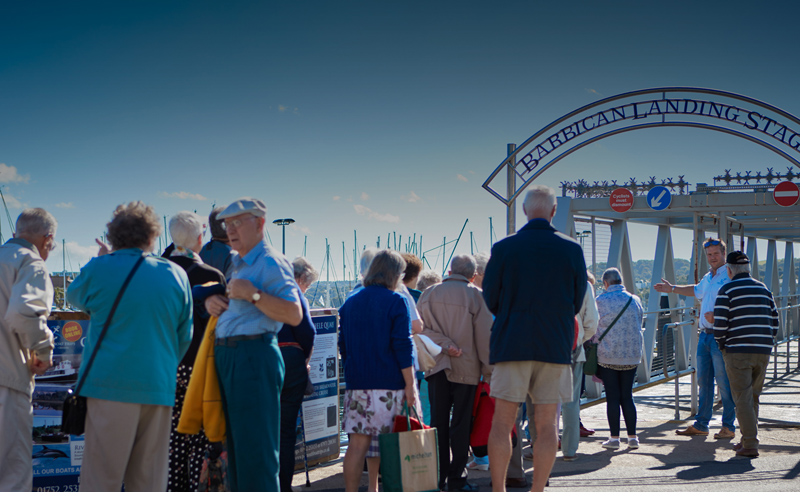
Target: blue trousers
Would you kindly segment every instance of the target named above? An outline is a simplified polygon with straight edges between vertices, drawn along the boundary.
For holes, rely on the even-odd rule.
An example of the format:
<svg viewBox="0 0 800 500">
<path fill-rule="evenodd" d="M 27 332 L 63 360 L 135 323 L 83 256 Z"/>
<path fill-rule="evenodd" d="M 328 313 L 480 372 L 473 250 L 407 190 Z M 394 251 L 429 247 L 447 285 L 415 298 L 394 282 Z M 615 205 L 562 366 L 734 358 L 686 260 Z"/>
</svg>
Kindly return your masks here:
<svg viewBox="0 0 800 500">
<path fill-rule="evenodd" d="M 697 415 L 693 426 L 702 431 L 709 431 L 709 423 L 712 416 L 715 391 L 714 386 L 715 379 L 720 390 L 723 406 L 722 425 L 735 432 L 735 404 L 733 399 L 722 353 L 712 334 L 701 332 L 699 336 L 697 350 L 697 364 L 699 399 L 699 406 Z"/>
<path fill-rule="evenodd" d="M 295 450 L 297 439 L 297 419 L 301 407 L 308 378 L 305 356 L 301 349 L 292 346 L 280 347 L 285 366 L 284 384 L 280 396 L 280 492 L 290 492 L 296 463 L 295 456 Z"/>
<path fill-rule="evenodd" d="M 214 353 L 226 423 L 226 438 L 228 453 L 228 474 L 230 490 L 236 492 L 279 491 L 279 444 L 280 422 L 280 397 L 284 376 L 284 363 L 274 335 L 266 335 L 257 339 L 238 342 L 235 346 L 215 346 Z"/>
</svg>

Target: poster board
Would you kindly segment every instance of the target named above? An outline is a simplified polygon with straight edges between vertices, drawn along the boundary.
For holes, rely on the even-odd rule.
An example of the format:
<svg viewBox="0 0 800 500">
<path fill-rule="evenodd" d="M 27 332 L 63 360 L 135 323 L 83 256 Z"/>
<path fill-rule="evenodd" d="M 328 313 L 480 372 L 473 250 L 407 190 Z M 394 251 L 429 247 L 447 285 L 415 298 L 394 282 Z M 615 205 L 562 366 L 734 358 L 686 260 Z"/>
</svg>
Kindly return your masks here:
<svg viewBox="0 0 800 500">
<path fill-rule="evenodd" d="M 33 491 L 78 491 L 78 484 L 83 451 L 83 436 L 68 436 L 60 432 L 63 404 L 67 390 L 76 383 L 78 371 L 82 361 L 83 345 L 89 325 L 89 315 L 78 312 L 53 312 L 49 317 L 47 323 L 54 335 L 53 365 L 45 374 L 35 377 L 35 387 L 32 398 L 33 412 Z"/>
<path fill-rule="evenodd" d="M 310 311 L 312 320 L 316 329 L 316 333 L 313 352 L 309 362 L 309 377 L 314 387 L 314 393 L 304 397 L 301 414 L 298 418 L 298 430 L 295 450 L 296 470 L 304 468 L 304 444 L 303 437 L 305 437 L 305 450 L 309 466 L 337 459 L 340 454 L 339 392 L 338 313 L 335 309 L 315 309 Z"/>
</svg>

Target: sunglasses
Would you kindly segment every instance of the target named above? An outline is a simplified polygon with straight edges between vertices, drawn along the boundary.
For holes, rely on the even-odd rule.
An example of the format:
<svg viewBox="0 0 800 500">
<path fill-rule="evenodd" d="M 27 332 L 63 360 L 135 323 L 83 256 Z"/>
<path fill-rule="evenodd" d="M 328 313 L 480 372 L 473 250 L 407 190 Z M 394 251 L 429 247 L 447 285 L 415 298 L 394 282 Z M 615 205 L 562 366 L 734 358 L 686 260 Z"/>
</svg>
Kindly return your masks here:
<svg viewBox="0 0 800 500">
<path fill-rule="evenodd" d="M 705 242 L 703 245 L 704 248 L 708 248 L 710 246 L 715 246 L 720 245 L 723 243 L 719 240 L 712 240 Z"/>
</svg>

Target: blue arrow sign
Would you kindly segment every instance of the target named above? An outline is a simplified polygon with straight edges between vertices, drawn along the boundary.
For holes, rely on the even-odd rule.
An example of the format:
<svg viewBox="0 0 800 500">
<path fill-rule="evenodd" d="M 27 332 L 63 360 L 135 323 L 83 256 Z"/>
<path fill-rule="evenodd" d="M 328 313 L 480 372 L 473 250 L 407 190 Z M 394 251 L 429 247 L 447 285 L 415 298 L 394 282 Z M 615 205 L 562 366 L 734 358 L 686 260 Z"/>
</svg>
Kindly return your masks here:
<svg viewBox="0 0 800 500">
<path fill-rule="evenodd" d="M 648 191 L 647 198 L 647 204 L 652 209 L 658 211 L 666 209 L 671 204 L 671 195 L 668 188 L 664 186 L 657 186 Z"/>
</svg>

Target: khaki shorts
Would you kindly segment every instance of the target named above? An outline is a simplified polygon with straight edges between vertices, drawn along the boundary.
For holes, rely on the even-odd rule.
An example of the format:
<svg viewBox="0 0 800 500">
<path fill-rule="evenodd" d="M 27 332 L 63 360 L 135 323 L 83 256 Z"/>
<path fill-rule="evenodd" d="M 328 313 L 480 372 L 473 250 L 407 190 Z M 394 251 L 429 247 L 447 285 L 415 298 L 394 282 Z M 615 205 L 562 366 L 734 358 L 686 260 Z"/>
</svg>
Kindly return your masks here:
<svg viewBox="0 0 800 500">
<path fill-rule="evenodd" d="M 524 403 L 528 394 L 534 404 L 552 404 L 568 402 L 572 400 L 572 366 L 568 364 L 558 364 L 539 361 L 512 361 L 496 363 L 491 376 L 490 391 L 490 396 L 517 403 Z"/>
</svg>

